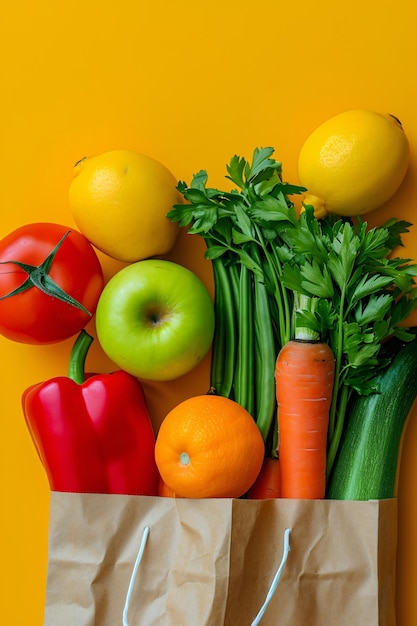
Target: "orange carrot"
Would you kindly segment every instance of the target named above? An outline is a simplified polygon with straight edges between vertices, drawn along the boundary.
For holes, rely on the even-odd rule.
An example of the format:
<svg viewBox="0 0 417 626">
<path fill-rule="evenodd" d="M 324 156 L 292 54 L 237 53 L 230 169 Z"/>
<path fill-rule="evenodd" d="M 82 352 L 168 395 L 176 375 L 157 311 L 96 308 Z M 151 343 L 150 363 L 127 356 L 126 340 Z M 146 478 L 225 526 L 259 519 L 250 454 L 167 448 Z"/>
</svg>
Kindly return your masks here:
<svg viewBox="0 0 417 626">
<path fill-rule="evenodd" d="M 279 459 L 271 457 L 265 457 L 261 470 L 255 482 L 249 490 L 246 495 L 248 499 L 262 499 L 279 498 L 281 493 L 280 486 L 280 474 Z"/>
<path fill-rule="evenodd" d="M 296 339 L 285 344 L 278 354 L 275 371 L 278 418 L 279 456 L 281 480 L 281 498 L 323 499 L 325 495 L 326 455 L 328 423 L 334 378 L 334 355 L 328 345 L 319 341 Z"/>
</svg>

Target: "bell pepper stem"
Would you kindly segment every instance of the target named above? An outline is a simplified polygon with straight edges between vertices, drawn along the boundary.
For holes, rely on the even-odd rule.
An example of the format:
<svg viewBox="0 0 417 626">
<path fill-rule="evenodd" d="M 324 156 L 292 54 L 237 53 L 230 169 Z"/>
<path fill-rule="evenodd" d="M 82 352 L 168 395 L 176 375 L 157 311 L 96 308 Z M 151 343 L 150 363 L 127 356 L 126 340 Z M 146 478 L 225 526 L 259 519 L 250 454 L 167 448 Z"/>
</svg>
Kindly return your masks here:
<svg viewBox="0 0 417 626">
<path fill-rule="evenodd" d="M 75 342 L 71 352 L 68 368 L 68 377 L 78 384 L 82 384 L 85 380 L 85 362 L 88 351 L 93 341 L 93 337 L 91 336 L 83 329 L 79 334 Z"/>
</svg>

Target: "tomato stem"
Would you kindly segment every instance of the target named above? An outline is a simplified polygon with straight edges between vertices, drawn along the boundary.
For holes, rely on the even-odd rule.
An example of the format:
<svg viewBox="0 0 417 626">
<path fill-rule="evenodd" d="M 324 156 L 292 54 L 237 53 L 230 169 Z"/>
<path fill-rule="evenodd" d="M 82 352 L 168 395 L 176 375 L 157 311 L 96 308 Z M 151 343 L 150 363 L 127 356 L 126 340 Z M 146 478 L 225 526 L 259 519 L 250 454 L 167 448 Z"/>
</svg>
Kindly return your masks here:
<svg viewBox="0 0 417 626">
<path fill-rule="evenodd" d="M 45 294 L 58 299 L 81 310 L 91 317 L 92 313 L 85 308 L 82 304 L 63 290 L 49 275 L 54 259 L 58 251 L 71 231 L 67 231 L 49 254 L 40 265 L 35 266 L 14 260 L 4 261 L 0 262 L 2 264 L 14 264 L 23 270 L 27 275 L 26 280 L 18 287 L 12 291 L 0 297 L 1 300 L 20 294 L 34 287 L 37 288 Z"/>
</svg>

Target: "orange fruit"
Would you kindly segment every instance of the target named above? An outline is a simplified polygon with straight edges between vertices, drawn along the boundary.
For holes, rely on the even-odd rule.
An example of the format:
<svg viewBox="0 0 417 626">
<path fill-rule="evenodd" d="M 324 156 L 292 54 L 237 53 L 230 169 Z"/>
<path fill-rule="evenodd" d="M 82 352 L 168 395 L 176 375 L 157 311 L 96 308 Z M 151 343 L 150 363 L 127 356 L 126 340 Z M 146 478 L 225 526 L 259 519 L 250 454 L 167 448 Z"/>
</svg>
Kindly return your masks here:
<svg viewBox="0 0 417 626">
<path fill-rule="evenodd" d="M 259 430 L 253 418 L 244 408 L 234 401 L 220 396 L 207 394 L 189 398 L 172 409 L 162 422 L 156 441 L 155 450 L 155 458 L 162 480 L 178 497 L 193 498 L 238 498 L 244 494 L 256 480 L 262 466 L 264 455 L 264 443 Z"/>
</svg>

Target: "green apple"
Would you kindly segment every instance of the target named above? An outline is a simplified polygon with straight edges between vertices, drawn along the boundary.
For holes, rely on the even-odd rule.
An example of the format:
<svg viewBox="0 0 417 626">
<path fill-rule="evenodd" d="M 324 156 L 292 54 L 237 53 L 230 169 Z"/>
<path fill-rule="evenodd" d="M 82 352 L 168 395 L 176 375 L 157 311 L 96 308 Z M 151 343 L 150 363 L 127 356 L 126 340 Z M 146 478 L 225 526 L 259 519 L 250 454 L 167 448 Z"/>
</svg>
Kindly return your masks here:
<svg viewBox="0 0 417 626">
<path fill-rule="evenodd" d="M 139 378 L 156 381 L 173 380 L 191 371 L 209 351 L 214 333 L 214 309 L 211 297 L 204 283 L 190 270 L 174 262 L 164 260 L 148 259 L 128 265 L 114 275 L 107 283 L 99 299 L 96 312 L 96 328 L 98 340 L 104 352 L 117 366 Z"/>
</svg>

